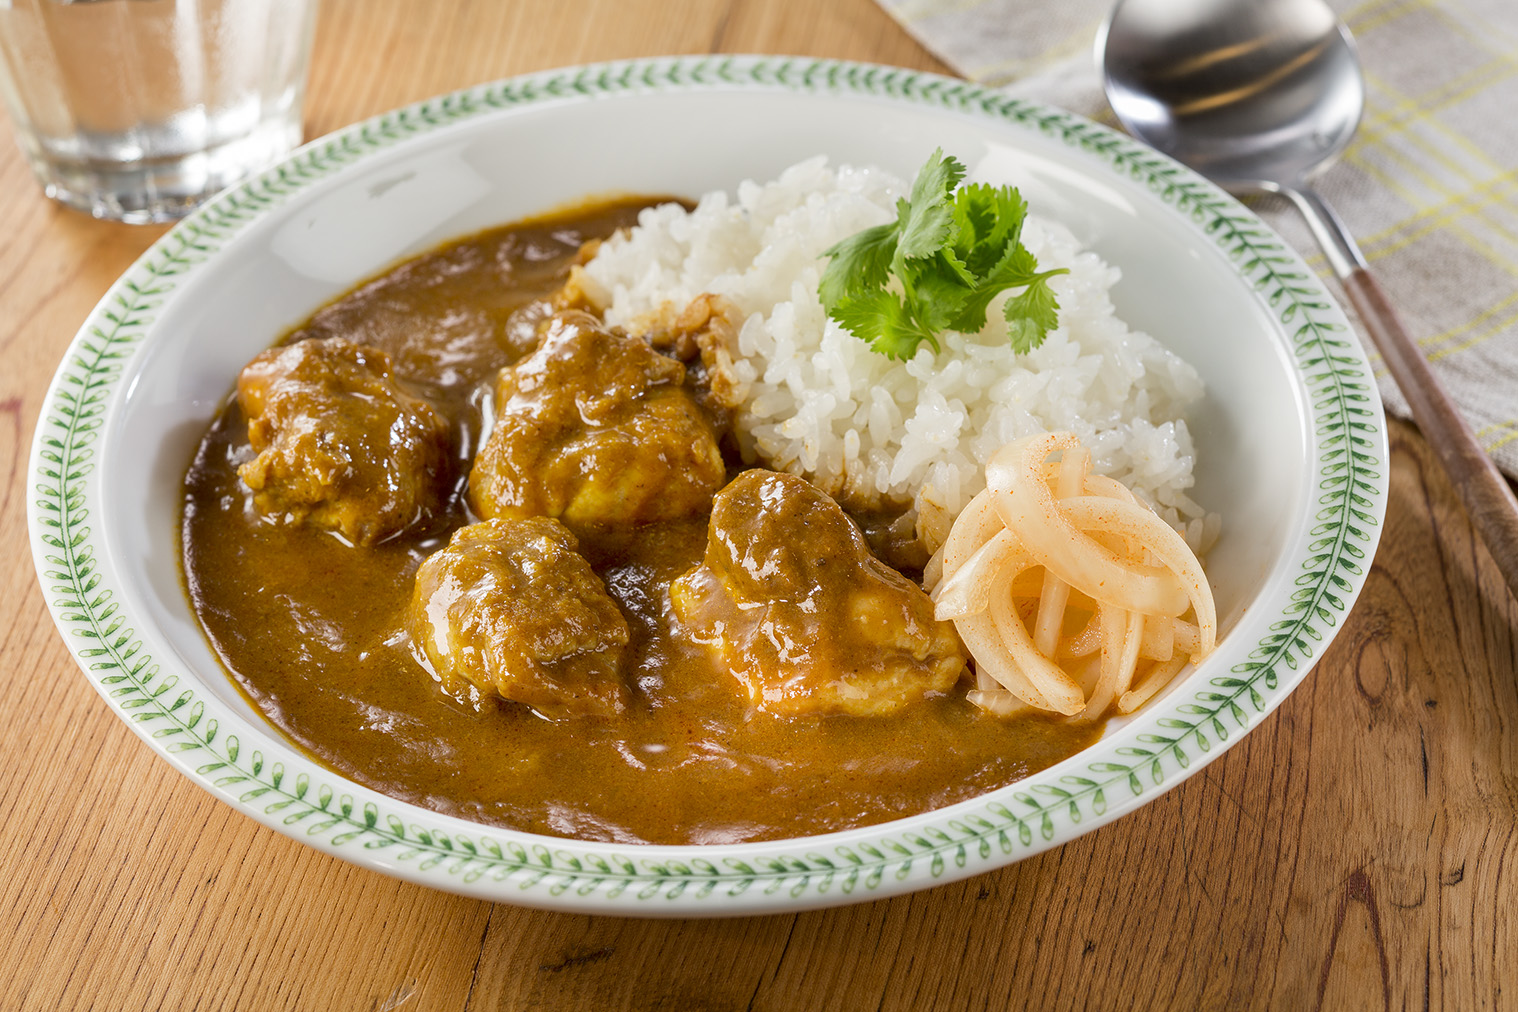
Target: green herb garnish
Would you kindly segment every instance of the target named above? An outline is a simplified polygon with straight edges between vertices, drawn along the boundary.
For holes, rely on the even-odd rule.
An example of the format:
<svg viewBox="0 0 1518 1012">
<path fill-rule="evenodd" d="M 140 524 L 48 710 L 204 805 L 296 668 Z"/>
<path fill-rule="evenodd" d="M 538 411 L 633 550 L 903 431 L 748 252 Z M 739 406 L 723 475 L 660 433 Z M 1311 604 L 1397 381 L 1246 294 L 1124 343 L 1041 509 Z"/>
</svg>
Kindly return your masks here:
<svg viewBox="0 0 1518 1012">
<path fill-rule="evenodd" d="M 1023 354 L 1039 346 L 1057 323 L 1058 302 L 1046 281 L 1066 269 L 1038 272 L 1036 261 L 1019 240 L 1027 208 L 1016 188 L 976 184 L 959 187 L 966 173 L 965 165 L 938 149 L 918 173 L 908 197 L 897 200 L 897 221 L 861 231 L 824 252 L 830 259 L 818 289 L 826 314 L 880 353 L 901 361 L 912 357 L 923 341 L 939 352 L 938 334 L 948 329 L 972 334 L 985 327 L 988 305 L 996 295 L 1010 288 L 1025 288 L 1004 304 L 1013 350 Z M 899 283 L 899 293 L 889 287 L 892 277 Z"/>
</svg>

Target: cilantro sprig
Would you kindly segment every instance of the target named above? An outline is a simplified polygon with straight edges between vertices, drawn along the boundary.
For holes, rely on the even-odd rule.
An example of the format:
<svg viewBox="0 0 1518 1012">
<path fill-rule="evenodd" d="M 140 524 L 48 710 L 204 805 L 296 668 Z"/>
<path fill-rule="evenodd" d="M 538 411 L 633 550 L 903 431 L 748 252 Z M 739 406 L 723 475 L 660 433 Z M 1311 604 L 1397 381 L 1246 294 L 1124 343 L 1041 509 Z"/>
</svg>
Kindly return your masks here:
<svg viewBox="0 0 1518 1012">
<path fill-rule="evenodd" d="M 1003 304 L 1012 347 L 1020 354 L 1038 347 L 1057 324 L 1059 303 L 1046 282 L 1066 269 L 1039 271 L 1035 259 L 1019 240 L 1028 208 L 1016 189 L 978 184 L 962 186 L 966 166 L 938 149 L 920 170 L 907 197 L 898 200 L 896 221 L 866 229 L 833 246 L 822 254 L 831 258 L 820 280 L 819 295 L 827 314 L 878 352 L 899 360 L 910 359 L 924 341 L 939 352 L 938 335 L 948 329 L 972 334 L 984 328 L 990 301 L 1001 292 L 1022 286 L 1023 290 Z"/>
</svg>

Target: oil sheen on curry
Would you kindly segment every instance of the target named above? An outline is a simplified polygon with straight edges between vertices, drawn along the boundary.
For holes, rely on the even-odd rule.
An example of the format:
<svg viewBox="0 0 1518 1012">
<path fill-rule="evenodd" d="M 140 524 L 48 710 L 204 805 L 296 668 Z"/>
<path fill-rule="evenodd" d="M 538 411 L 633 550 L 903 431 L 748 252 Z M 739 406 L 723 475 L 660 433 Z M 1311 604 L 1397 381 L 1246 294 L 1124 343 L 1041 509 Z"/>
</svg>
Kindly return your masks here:
<svg viewBox="0 0 1518 1012">
<path fill-rule="evenodd" d="M 852 516 L 807 481 L 739 461 L 714 363 L 734 328 L 715 300 L 699 300 L 647 337 L 607 329 L 579 293 L 572 269 L 588 244 L 634 222 L 641 200 L 603 203 L 482 233 L 406 262 L 327 305 L 243 369 L 235 394 L 206 434 L 186 477 L 183 519 L 184 568 L 189 594 L 209 639 L 248 698 L 300 748 L 343 775 L 401 800 L 478 822 L 551 835 L 623 842 L 720 843 L 806 836 L 881 822 L 959 802 L 1022 778 L 1090 744 L 1100 725 L 990 715 L 965 701 L 966 657 L 951 624 L 938 622 L 917 580 L 922 562 L 894 537 L 891 514 Z"/>
</svg>

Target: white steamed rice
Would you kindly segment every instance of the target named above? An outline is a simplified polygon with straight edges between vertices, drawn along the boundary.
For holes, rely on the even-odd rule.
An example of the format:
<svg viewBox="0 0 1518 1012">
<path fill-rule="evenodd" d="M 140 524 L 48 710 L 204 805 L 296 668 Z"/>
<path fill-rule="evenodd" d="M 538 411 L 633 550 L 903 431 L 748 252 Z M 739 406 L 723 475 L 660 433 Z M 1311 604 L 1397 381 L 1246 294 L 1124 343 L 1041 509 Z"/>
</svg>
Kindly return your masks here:
<svg viewBox="0 0 1518 1012">
<path fill-rule="evenodd" d="M 608 322 L 640 333 L 655 319 L 667 319 L 703 292 L 724 296 L 743 318 L 731 375 L 747 396 L 734 421 L 744 456 L 806 477 L 853 506 L 909 503 L 918 510 L 918 531 L 932 549 L 968 499 L 984 487 L 983 464 L 997 448 L 1021 436 L 1048 430 L 1073 430 L 1092 451 L 1094 469 L 1126 483 L 1199 546 L 1213 534 L 1201 508 L 1184 493 L 1192 485 L 1193 443 L 1182 414 L 1204 391 L 1196 371 L 1152 338 L 1117 320 L 1108 293 L 1120 272 L 1081 248 L 1065 226 L 1029 215 L 1022 238 L 1042 269 L 1065 267 L 1071 272 L 1050 282 L 1060 303 L 1059 325 L 1038 349 L 1020 357 L 1009 347 L 999 299 L 992 304 L 986 328 L 978 335 L 944 334 L 938 355 L 924 344 L 908 363 L 889 360 L 827 318 L 816 294 L 826 248 L 862 229 L 891 220 L 906 183 L 877 168 L 831 167 L 821 156 L 790 167 L 771 183 L 744 182 L 733 199 L 723 192 L 707 193 L 692 212 L 672 203 L 643 211 L 636 227 L 605 242 L 585 270 L 585 289 L 605 310 Z"/>
</svg>

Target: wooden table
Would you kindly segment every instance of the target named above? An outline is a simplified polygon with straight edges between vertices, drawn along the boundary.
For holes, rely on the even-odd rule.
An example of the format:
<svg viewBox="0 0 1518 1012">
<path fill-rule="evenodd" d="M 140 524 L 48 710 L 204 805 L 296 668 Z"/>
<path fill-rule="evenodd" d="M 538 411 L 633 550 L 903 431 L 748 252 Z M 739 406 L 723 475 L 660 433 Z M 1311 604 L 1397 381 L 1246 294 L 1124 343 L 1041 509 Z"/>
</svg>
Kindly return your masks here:
<svg viewBox="0 0 1518 1012">
<path fill-rule="evenodd" d="M 1422 438 L 1407 424 L 1392 425 L 1391 501 L 1381 546 L 1363 596 L 1312 676 L 1257 731 L 1200 774 L 1130 817 L 1005 870 L 906 897 L 818 913 L 710 922 L 651 922 L 550 914 L 452 897 L 362 870 L 255 825 L 170 771 L 116 719 L 76 670 L 49 618 L 28 558 L 24 516 L 27 452 L 47 381 L 77 327 L 111 282 L 161 231 L 99 223 L 49 204 L 36 189 L 9 139 L 0 150 L 0 476 L 0 541 L 10 562 L 0 580 L 0 924 L 0 1009 L 652 1009 L 1353 1008 L 1494 1008 L 1518 1002 L 1518 608 L 1482 551 Z M 439 91 L 559 64 L 662 53 L 790 52 L 943 70 L 868 0 L 515 0 L 509 3 L 328 0 L 319 23 L 307 115 L 308 137 Z"/>
</svg>

